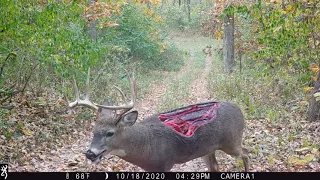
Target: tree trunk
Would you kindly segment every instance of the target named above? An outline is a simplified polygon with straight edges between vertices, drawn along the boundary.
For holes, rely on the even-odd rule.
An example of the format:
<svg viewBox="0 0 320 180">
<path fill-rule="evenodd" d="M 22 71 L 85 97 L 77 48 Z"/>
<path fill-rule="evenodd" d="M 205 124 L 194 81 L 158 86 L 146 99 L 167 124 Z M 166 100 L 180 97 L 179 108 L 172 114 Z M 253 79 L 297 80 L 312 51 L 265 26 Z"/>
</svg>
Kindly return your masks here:
<svg viewBox="0 0 320 180">
<path fill-rule="evenodd" d="M 90 24 L 90 32 L 89 32 L 91 37 L 95 42 L 97 38 L 96 27 L 96 21 L 94 20 L 89 22 Z M 89 7 L 93 2 L 97 2 L 97 0 L 88 0 Z"/>
<path fill-rule="evenodd" d="M 192 0 L 187 0 L 188 16 L 189 23 L 190 22 L 191 22 L 190 9 L 190 1 Z"/>
<path fill-rule="evenodd" d="M 234 72 L 233 71 L 234 63 L 234 14 L 230 15 L 228 15 L 224 17 L 224 23 L 223 46 L 223 58 L 225 70 L 225 72 L 230 73 Z"/>
<path fill-rule="evenodd" d="M 318 92 L 320 92 L 320 73 L 319 73 L 313 90 L 312 91 L 312 98 L 309 103 L 309 106 L 307 114 L 308 114 L 308 120 L 311 121 L 315 121 L 320 120 L 320 101 L 316 101 L 316 99 L 313 95 Z"/>
</svg>

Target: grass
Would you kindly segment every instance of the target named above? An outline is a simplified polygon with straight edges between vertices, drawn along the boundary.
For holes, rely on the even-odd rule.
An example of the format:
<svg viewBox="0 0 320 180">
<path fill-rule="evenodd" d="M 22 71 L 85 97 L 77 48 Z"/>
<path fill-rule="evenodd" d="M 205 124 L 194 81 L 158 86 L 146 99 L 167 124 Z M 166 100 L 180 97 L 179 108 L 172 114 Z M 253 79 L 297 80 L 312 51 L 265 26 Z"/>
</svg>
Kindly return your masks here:
<svg viewBox="0 0 320 180">
<path fill-rule="evenodd" d="M 230 101 L 239 105 L 248 119 L 253 119 L 266 118 L 271 122 L 281 121 L 289 118 L 288 114 L 291 114 L 293 108 L 297 112 L 305 111 L 306 106 L 300 106 L 299 102 L 304 101 L 306 95 L 303 91 L 303 86 L 306 86 L 300 83 L 303 74 L 289 72 L 285 70 L 281 70 L 270 72 L 266 65 L 258 62 L 251 62 L 254 60 L 244 59 L 242 63 L 243 68 L 240 73 L 238 65 L 236 68 L 237 70 L 230 75 L 223 72 L 223 65 L 221 57 L 216 52 L 212 54 L 214 59 L 213 65 L 208 77 L 208 90 L 212 98 L 221 101 Z"/>
<path fill-rule="evenodd" d="M 169 84 L 167 89 L 165 93 L 162 98 L 162 102 L 157 106 L 157 112 L 162 112 L 170 110 L 176 108 L 181 107 L 185 105 L 186 99 L 188 99 L 190 95 L 190 86 L 192 82 L 200 76 L 205 66 L 205 55 L 201 50 L 211 43 L 213 42 L 209 38 L 201 37 L 196 37 L 192 36 L 182 37 L 175 35 L 172 39 L 176 44 L 178 48 L 185 52 L 186 63 L 184 71 L 185 72 L 179 72 L 169 75 L 173 77 Z"/>
<path fill-rule="evenodd" d="M 204 67 L 204 57 L 200 53 L 196 53 L 195 57 L 190 59 L 191 60 L 186 62 L 190 62 L 189 66 L 190 66 L 183 74 L 181 77 L 177 73 L 172 76 L 177 78 L 172 79 L 163 97 L 162 96 L 162 101 L 157 108 L 157 112 L 161 112 L 180 107 L 184 105 L 185 100 L 189 97 L 190 93 L 189 91 L 189 87 L 193 80 L 195 80 L 201 73 Z"/>
</svg>

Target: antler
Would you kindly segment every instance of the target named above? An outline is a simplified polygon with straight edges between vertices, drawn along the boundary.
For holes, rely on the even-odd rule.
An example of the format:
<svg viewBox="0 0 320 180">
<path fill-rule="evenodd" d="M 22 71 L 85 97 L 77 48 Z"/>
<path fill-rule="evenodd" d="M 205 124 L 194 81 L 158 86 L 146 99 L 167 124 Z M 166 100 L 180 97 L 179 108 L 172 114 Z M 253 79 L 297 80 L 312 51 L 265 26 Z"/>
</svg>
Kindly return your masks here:
<svg viewBox="0 0 320 180">
<path fill-rule="evenodd" d="M 68 107 L 71 109 L 79 105 L 80 106 L 84 106 L 97 110 L 98 108 L 98 106 L 91 102 L 90 99 L 90 91 L 89 87 L 90 83 L 90 69 L 89 67 L 88 72 L 86 84 L 86 90 L 85 99 L 83 100 L 80 99 L 79 92 L 76 82 L 75 78 L 73 75 L 74 87 L 74 91 L 76 98 L 77 99 L 73 102 L 69 102 L 66 97 L 67 104 L 68 102 Z"/>
<path fill-rule="evenodd" d="M 130 85 L 131 93 L 131 98 L 129 103 L 121 106 L 113 106 L 97 105 L 99 107 L 112 110 L 115 110 L 117 115 L 120 116 L 125 113 L 132 109 L 134 106 L 136 99 L 136 82 L 134 76 L 134 74 L 132 74 L 132 80 L 130 77 L 127 71 L 125 70 L 126 71 L 126 75 L 128 79 Z M 124 102 L 126 102 L 126 97 L 122 91 L 117 87 L 115 85 L 115 87 L 120 93 Z M 118 109 L 118 113 L 117 111 Z"/>
<path fill-rule="evenodd" d="M 66 97 L 66 100 L 70 109 L 71 109 L 79 105 L 80 106 L 84 106 L 97 110 L 99 107 L 116 111 L 116 116 L 120 116 L 133 108 L 135 103 L 136 97 L 136 82 L 134 76 L 134 74 L 132 74 L 132 80 L 130 77 L 127 71 L 125 70 L 126 71 L 126 75 L 128 79 L 130 85 L 131 93 L 131 98 L 129 103 L 121 106 L 112 106 L 98 105 L 90 101 L 90 91 L 89 87 L 90 83 L 90 69 L 89 67 L 88 72 L 86 84 L 86 93 L 84 101 L 80 99 L 79 92 L 76 82 L 75 78 L 73 76 L 74 86 L 74 91 L 76 98 L 77 99 L 73 102 L 69 102 Z M 124 102 L 126 102 L 126 97 L 123 92 L 119 88 L 115 86 L 115 87 L 120 93 Z"/>
</svg>

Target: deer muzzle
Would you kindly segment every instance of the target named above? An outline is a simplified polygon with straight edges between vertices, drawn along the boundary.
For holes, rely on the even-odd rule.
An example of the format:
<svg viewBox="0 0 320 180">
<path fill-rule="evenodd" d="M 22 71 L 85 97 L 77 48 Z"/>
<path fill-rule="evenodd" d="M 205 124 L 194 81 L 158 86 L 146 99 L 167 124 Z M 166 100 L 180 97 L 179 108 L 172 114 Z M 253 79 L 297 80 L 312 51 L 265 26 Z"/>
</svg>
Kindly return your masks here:
<svg viewBox="0 0 320 180">
<path fill-rule="evenodd" d="M 98 154 L 95 153 L 89 149 L 90 150 L 88 150 L 84 153 L 87 158 L 87 159 L 91 160 L 91 161 L 96 163 L 100 162 L 101 158 L 102 159 L 104 151 Z"/>
</svg>

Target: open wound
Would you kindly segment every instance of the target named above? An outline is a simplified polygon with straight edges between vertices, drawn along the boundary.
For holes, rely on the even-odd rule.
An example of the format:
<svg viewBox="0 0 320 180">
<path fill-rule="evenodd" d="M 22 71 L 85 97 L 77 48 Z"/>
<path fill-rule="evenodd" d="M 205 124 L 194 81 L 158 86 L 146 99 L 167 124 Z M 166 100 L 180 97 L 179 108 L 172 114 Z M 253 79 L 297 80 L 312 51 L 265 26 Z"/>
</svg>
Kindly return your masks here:
<svg viewBox="0 0 320 180">
<path fill-rule="evenodd" d="M 158 115 L 158 119 L 163 122 L 166 126 L 172 129 L 180 134 L 184 136 L 192 136 L 196 129 L 203 125 L 204 125 L 213 120 L 216 116 L 217 111 L 219 107 L 219 103 L 215 102 L 206 102 L 208 103 L 203 103 L 191 105 L 173 110 L 168 112 L 164 113 Z"/>
</svg>

